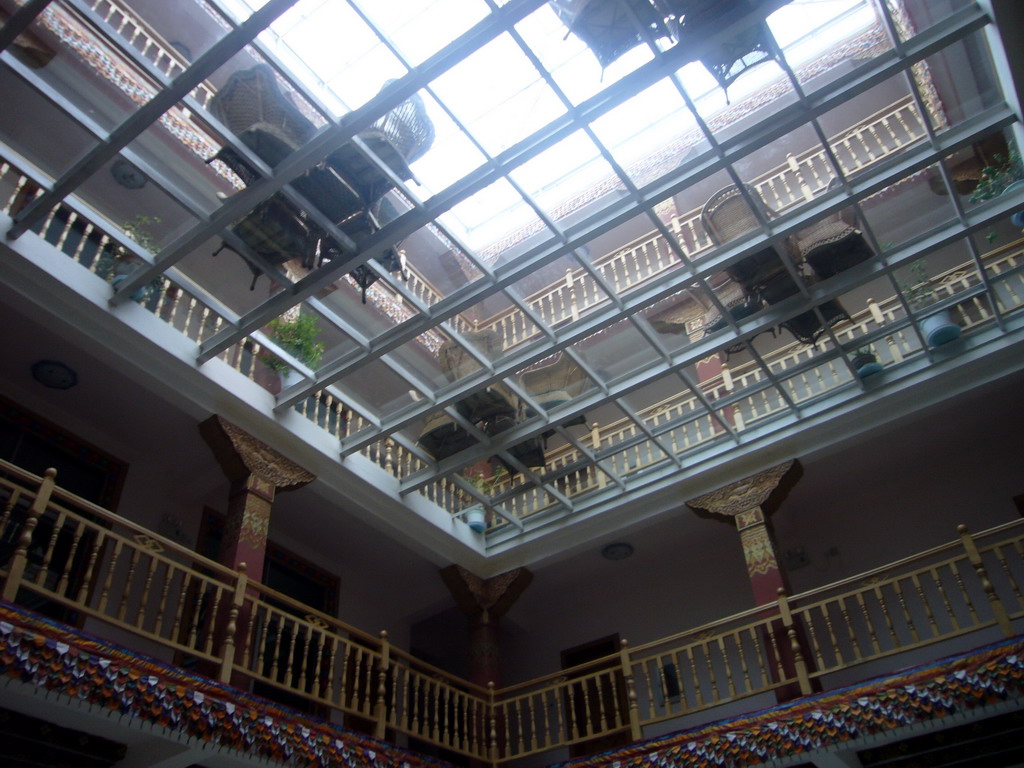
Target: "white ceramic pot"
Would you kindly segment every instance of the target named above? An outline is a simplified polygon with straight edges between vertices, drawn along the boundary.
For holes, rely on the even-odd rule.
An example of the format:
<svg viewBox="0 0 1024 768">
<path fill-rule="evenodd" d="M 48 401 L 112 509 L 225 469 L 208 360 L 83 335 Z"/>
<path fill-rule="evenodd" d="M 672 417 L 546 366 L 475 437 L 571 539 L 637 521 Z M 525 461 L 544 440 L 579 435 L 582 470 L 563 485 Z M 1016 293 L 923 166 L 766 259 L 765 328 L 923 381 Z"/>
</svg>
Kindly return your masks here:
<svg viewBox="0 0 1024 768">
<path fill-rule="evenodd" d="M 476 533 L 484 533 L 487 527 L 486 520 L 486 513 L 484 508 L 480 504 L 470 508 L 465 512 L 464 519 L 468 526 Z"/>
<path fill-rule="evenodd" d="M 921 320 L 921 329 L 929 346 L 934 348 L 950 342 L 958 338 L 962 332 L 960 326 L 953 322 L 949 310 L 944 310 L 925 317 Z"/>
</svg>

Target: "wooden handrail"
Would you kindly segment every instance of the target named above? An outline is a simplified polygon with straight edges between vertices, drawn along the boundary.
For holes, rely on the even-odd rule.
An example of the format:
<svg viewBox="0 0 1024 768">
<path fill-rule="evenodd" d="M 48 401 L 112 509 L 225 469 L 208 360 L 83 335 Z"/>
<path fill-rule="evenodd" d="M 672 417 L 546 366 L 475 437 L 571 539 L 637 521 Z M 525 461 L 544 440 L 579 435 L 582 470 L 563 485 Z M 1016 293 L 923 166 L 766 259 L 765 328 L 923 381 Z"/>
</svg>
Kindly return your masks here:
<svg viewBox="0 0 1024 768">
<path fill-rule="evenodd" d="M 958 539 L 769 605 L 756 607 L 580 665 L 498 689 L 475 685 L 392 646 L 384 633 L 378 638 L 277 592 L 58 487 L 50 470 L 44 478 L 0 461 L 0 537 L 18 543 L 1 573 L 4 597 L 17 598 L 21 590 L 86 615 L 120 633 L 128 631 L 168 649 L 214 664 L 211 673 L 226 682 L 241 673 L 322 705 L 376 720 L 378 736 L 389 728 L 480 760 L 508 760 L 582 742 L 626 728 L 636 738 L 642 728 L 794 683 L 809 692 L 808 680 L 991 627 L 1010 634 L 1013 622 L 1024 617 L 1020 572 L 1024 562 L 1024 520 L 1004 523 L 972 536 L 961 528 Z M 795 661 L 795 672 L 783 669 L 780 650 Z"/>
</svg>

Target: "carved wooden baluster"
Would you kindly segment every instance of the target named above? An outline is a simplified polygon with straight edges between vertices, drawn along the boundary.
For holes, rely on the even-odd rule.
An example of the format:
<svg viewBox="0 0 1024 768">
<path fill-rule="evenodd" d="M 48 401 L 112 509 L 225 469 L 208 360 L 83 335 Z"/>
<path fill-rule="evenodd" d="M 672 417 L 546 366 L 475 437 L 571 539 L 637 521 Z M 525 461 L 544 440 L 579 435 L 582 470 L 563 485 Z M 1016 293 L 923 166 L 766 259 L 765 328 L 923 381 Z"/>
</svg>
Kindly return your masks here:
<svg viewBox="0 0 1024 768">
<path fill-rule="evenodd" d="M 729 660 L 724 641 L 724 637 L 720 635 L 716 639 L 720 655 L 725 669 L 727 681 L 727 687 L 729 694 L 729 698 L 735 697 L 736 691 L 732 666 Z"/>
<path fill-rule="evenodd" d="M 760 688 L 766 687 L 771 679 L 770 666 L 765 656 L 759 638 L 760 634 L 758 626 L 748 627 L 747 630 L 753 644 L 759 673 Z M 680 689 L 683 700 L 685 701 L 685 688 L 680 684 Z"/>
<path fill-rule="evenodd" d="M 949 569 L 953 576 L 960 594 L 968 610 L 971 624 L 975 625 L 979 624 L 979 618 L 972 600 L 966 588 L 956 562 L 948 564 Z"/>
<path fill-rule="evenodd" d="M 876 584 L 874 588 L 874 592 L 886 623 L 886 627 L 894 647 L 898 648 L 901 644 L 898 636 L 896 632 L 892 616 L 889 610 L 888 602 L 885 598 L 880 584 Z"/>
<path fill-rule="evenodd" d="M 2 598 L 13 602 L 19 589 L 28 559 L 28 551 L 32 543 L 33 533 L 40 518 L 44 513 L 49 503 L 55 483 L 56 469 L 48 468 L 44 474 L 35 498 L 29 509 L 21 530 L 15 550 L 9 562 L 7 575 L 4 585 Z"/>
<path fill-rule="evenodd" d="M 749 693 L 752 689 L 751 680 L 749 674 L 748 664 L 742 639 L 740 632 L 736 630 L 732 635 L 740 662 L 741 676 L 745 686 L 744 690 Z"/>
<path fill-rule="evenodd" d="M 98 531 L 95 539 L 90 549 L 84 573 L 82 577 L 82 582 L 75 601 L 82 605 L 86 605 L 89 591 L 93 584 L 93 577 L 99 553 L 106 540 L 105 533 L 102 530 Z"/>
<path fill-rule="evenodd" d="M 917 592 L 922 605 L 925 609 L 933 637 L 937 637 L 939 633 L 938 627 L 932 609 L 921 584 L 918 574 L 914 573 L 911 577 L 912 582 Z"/>
<path fill-rule="evenodd" d="M 997 624 L 1006 637 L 1011 637 L 1013 632 L 1008 615 L 988 575 L 983 563 L 982 558 L 975 542 L 968 529 L 965 525 L 960 525 L 957 529 L 964 547 L 968 555 L 969 560 L 977 575 L 984 591 L 989 601 L 992 612 Z"/>
<path fill-rule="evenodd" d="M 881 651 L 874 624 L 868 610 L 863 596 L 863 592 L 858 591 L 856 594 L 856 600 L 860 608 L 865 621 L 865 624 L 868 630 L 872 648 L 875 654 L 879 654 Z"/>
<path fill-rule="evenodd" d="M 205 583 L 200 580 L 200 588 L 190 623 L 187 641 L 187 646 L 194 649 L 198 648 L 198 639 L 199 623 L 203 613 L 204 607 L 207 601 L 206 588 Z"/>
<path fill-rule="evenodd" d="M 695 656 L 693 653 L 693 646 L 686 646 L 685 650 L 686 656 L 689 662 L 690 670 L 690 675 L 693 682 L 696 700 L 698 707 L 703 706 L 704 702 L 703 687 L 697 671 Z"/>
<path fill-rule="evenodd" d="M 0 517 L 0 537 L 5 537 L 7 528 L 10 522 L 13 510 L 21 498 L 22 489 L 18 488 L 14 488 L 11 493 Z"/>
<path fill-rule="evenodd" d="M 117 539 L 114 544 L 110 559 L 107 565 L 107 572 L 106 577 L 101 588 L 100 598 L 97 607 L 98 613 L 103 614 L 106 609 L 110 591 L 113 581 L 115 571 L 116 571 L 122 549 L 122 544 L 121 540 Z M 174 631 L 172 636 L 177 640 L 178 634 L 178 625 L 176 622 Z M 182 598 L 184 594 L 184 590 L 182 590 Z"/>
<path fill-rule="evenodd" d="M 700 644 L 700 648 L 707 667 L 711 689 L 711 701 L 716 702 L 721 700 L 718 684 L 718 676 L 715 667 L 711 644 L 706 641 Z"/>
<path fill-rule="evenodd" d="M 899 604 L 901 609 L 904 621 L 911 635 L 912 641 L 915 643 L 921 641 L 914 621 L 909 611 L 899 578 L 893 581 L 893 586 Z"/>
<path fill-rule="evenodd" d="M 273 630 L 275 634 L 273 646 L 273 654 L 270 660 L 271 664 L 269 678 L 276 680 L 278 676 L 282 652 L 282 638 L 285 628 L 285 621 L 283 616 L 279 614 L 275 616 L 273 623 Z M 275 615 L 278 612 L 274 611 Z"/>
<path fill-rule="evenodd" d="M 781 661 L 782 657 L 776 637 L 776 633 L 772 630 L 771 619 L 761 624 L 762 631 L 767 639 L 769 648 L 769 656 L 772 661 L 772 672 L 769 676 L 769 679 L 781 680 L 785 678 L 785 673 L 782 667 Z"/>
<path fill-rule="evenodd" d="M 324 700 L 330 703 L 334 703 L 334 679 L 335 667 L 339 643 L 339 637 L 332 633 L 324 637 L 324 647 L 329 640 L 330 647 L 327 653 L 327 668 L 325 676 L 326 684 L 323 693 Z"/>
<path fill-rule="evenodd" d="M 413 681 L 413 691 L 410 700 L 410 706 L 412 710 L 410 720 L 413 726 L 412 730 L 419 735 L 423 732 L 423 723 L 422 690 L 423 676 L 418 674 Z"/>
<path fill-rule="evenodd" d="M 288 636 L 287 650 L 279 645 L 278 656 L 284 664 L 284 677 L 283 682 L 286 687 L 291 688 L 296 670 L 295 669 L 295 660 L 297 648 L 300 643 L 298 634 L 300 627 L 299 621 L 289 620 L 286 625 L 282 620 L 281 635 L 287 632 Z"/>
<path fill-rule="evenodd" d="M 238 626 L 237 622 L 245 599 L 245 592 L 247 587 L 246 564 L 243 562 L 238 565 L 235 587 L 228 612 L 227 622 L 224 626 L 224 633 L 222 643 L 222 653 L 221 664 L 218 680 L 224 684 L 230 681 L 235 662 L 236 650 L 236 641 Z"/>
<path fill-rule="evenodd" d="M 266 654 L 270 629 L 271 613 L 269 608 L 264 608 L 263 614 L 263 618 L 260 629 L 258 646 L 256 652 L 256 657 L 254 669 L 261 674 L 265 666 L 266 658 Z"/>
<path fill-rule="evenodd" d="M 805 613 L 805 626 L 810 644 L 810 649 L 816 660 L 818 669 L 823 669 L 825 664 L 816 628 L 816 623 L 813 619 L 814 615 L 809 607 Z"/>
<path fill-rule="evenodd" d="M 242 606 L 249 602 L 249 608 L 244 612 L 248 617 L 247 623 L 244 631 L 241 637 L 241 667 L 244 669 L 251 669 L 250 664 L 254 650 L 254 645 L 257 640 L 258 607 L 255 600 L 245 598 L 243 590 L 243 599 Z M 241 566 L 246 564 L 240 562 L 238 570 L 241 575 L 245 571 Z"/>
<path fill-rule="evenodd" d="M 220 618 L 220 604 L 224 591 L 223 587 L 219 587 L 214 590 L 213 601 L 210 612 L 210 620 L 207 626 L 206 633 L 206 638 L 203 651 L 208 654 L 212 654 L 214 641 L 216 632 L 214 628 L 217 626 Z"/>
<path fill-rule="evenodd" d="M 309 674 L 312 679 L 312 684 L 309 691 L 314 698 L 319 698 L 319 689 L 321 689 L 321 684 L 324 659 L 324 648 L 327 644 L 327 633 L 322 631 L 316 630 L 315 635 L 316 639 L 315 652 L 312 665 L 309 670 Z M 314 633 L 310 633 L 311 640 Z"/>
<path fill-rule="evenodd" d="M 857 635 L 851 622 L 846 606 L 845 597 L 841 597 L 835 602 L 839 607 L 843 625 L 847 631 L 847 638 L 850 642 L 854 655 L 855 660 L 860 661 L 863 657 L 861 649 L 860 640 Z"/>
<path fill-rule="evenodd" d="M 62 510 L 58 515 L 54 523 L 52 532 L 49 540 L 46 546 L 43 558 L 33 583 L 41 586 L 45 584 L 46 578 L 49 571 L 52 558 L 57 544 L 58 538 L 63 529 L 66 522 L 66 512 Z"/>
<path fill-rule="evenodd" d="M 372 713 L 372 700 L 373 692 L 371 688 L 372 682 L 372 660 L 367 652 L 362 648 L 354 647 L 355 658 L 354 671 L 355 688 L 352 692 L 355 708 L 368 715 Z"/>
<path fill-rule="evenodd" d="M 66 558 L 59 582 L 55 591 L 58 595 L 63 595 L 70 582 L 72 568 L 85 528 L 84 521 L 79 521 L 75 529 L 70 550 Z"/>
<path fill-rule="evenodd" d="M 789 641 L 790 649 L 797 675 L 801 694 L 806 695 L 811 694 L 811 689 L 808 671 L 796 630 L 787 596 L 781 587 L 778 591 L 779 598 L 778 603 L 782 623 L 786 630 L 787 637 Z"/>
<path fill-rule="evenodd" d="M 574 740 L 581 736 L 581 731 L 577 723 L 575 693 L 576 684 L 572 684 L 566 683 L 565 690 L 567 700 L 568 722 L 570 738 Z"/>
<path fill-rule="evenodd" d="M 932 567 L 928 571 L 932 577 L 935 585 L 943 604 L 947 616 L 950 620 L 955 631 L 961 629 L 960 625 L 947 594 L 937 567 Z"/>
<path fill-rule="evenodd" d="M 154 580 L 155 572 L 158 565 L 157 559 L 153 556 L 149 554 L 149 565 L 146 572 L 146 575 L 135 621 L 135 625 L 139 628 L 144 628 L 144 624 L 149 597 L 149 593 Z"/>
<path fill-rule="evenodd" d="M 185 601 L 188 594 L 192 576 L 190 571 L 182 569 L 182 580 L 178 590 L 173 613 L 174 617 L 171 629 L 170 636 L 174 641 L 178 641 Z M 116 540 L 113 554 L 108 567 L 108 575 L 101 594 L 99 611 L 102 612 L 106 602 L 109 587 L 117 562 L 121 547 L 121 542 Z"/>
<path fill-rule="evenodd" d="M 1019 606 L 1024 606 L 1024 600 L 1017 580 L 1009 569 L 1003 550 L 1003 546 L 998 546 L 995 550 L 1003 572 L 1015 595 Z M 1024 559 L 1024 553 L 1021 549 L 1021 541 L 1017 539 L 1014 543 L 1017 553 L 1019 559 Z"/>
</svg>

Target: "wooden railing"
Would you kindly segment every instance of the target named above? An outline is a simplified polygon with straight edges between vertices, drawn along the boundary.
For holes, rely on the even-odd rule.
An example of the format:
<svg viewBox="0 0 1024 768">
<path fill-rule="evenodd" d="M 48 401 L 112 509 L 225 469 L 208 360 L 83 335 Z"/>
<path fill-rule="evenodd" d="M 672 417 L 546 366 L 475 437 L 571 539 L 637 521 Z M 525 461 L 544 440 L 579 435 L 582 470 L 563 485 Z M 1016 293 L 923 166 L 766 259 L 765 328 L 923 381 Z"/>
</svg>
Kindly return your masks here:
<svg viewBox="0 0 1024 768">
<path fill-rule="evenodd" d="M 243 570 L 234 571 L 57 487 L 53 469 L 40 478 L 0 461 L 0 575 L 3 598 L 69 621 L 85 616 L 92 631 L 119 642 L 130 634 L 168 651 L 168 660 L 184 663 L 226 683 L 243 675 L 342 712 L 372 720 L 381 739 L 389 728 L 474 757 L 486 758 L 486 714 L 490 708 L 488 691 L 451 676 L 391 646 L 385 634 L 376 638 L 249 579 Z"/>
<path fill-rule="evenodd" d="M 379 739 L 398 732 L 493 764 L 621 732 L 639 740 L 647 727 L 783 688 L 804 696 L 817 678 L 823 690 L 846 680 L 834 676 L 859 665 L 987 629 L 1010 637 L 1024 614 L 1024 521 L 1014 521 L 973 537 L 962 525 L 957 540 L 845 580 L 747 611 L 633 649 L 624 643 L 618 654 L 502 689 L 484 689 L 419 660 L 391 645 L 385 632 L 377 638 L 249 579 L 244 572 L 231 570 L 57 487 L 53 469 L 40 478 L 0 461 L 0 581 L 3 598 L 66 621 L 86 621 L 88 631 L 123 644 L 131 635 L 164 652 L 167 658 L 225 682 L 252 679 L 324 707 L 370 720 Z"/>
</svg>

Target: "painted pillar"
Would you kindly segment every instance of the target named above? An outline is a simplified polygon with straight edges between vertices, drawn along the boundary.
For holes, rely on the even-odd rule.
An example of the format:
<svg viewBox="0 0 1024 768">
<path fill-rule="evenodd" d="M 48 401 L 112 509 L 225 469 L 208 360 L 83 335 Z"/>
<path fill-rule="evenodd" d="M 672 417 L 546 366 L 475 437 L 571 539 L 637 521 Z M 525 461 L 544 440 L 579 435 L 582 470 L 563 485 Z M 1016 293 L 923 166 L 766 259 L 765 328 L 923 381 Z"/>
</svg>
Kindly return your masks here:
<svg viewBox="0 0 1024 768">
<path fill-rule="evenodd" d="M 200 424 L 200 431 L 231 483 L 225 529 L 218 559 L 226 566 L 237 569 L 240 563 L 245 563 L 248 577 L 256 582 L 262 580 L 271 509 L 276 493 L 297 489 L 313 481 L 315 476 L 253 436 L 219 416 L 214 416 Z"/>
<path fill-rule="evenodd" d="M 488 683 L 494 683 L 496 687 L 501 685 L 499 620 L 510 608 L 532 581 L 533 574 L 523 567 L 484 580 L 460 566 L 454 565 L 441 570 L 441 577 L 469 621 L 469 678 L 471 682 L 486 687 Z"/>
<path fill-rule="evenodd" d="M 797 460 L 791 460 L 687 502 L 687 506 L 699 514 L 728 522 L 737 528 L 750 580 L 755 606 L 766 606 L 766 613 L 774 611 L 779 599 L 780 590 L 789 595 L 788 579 L 780 566 L 769 517 L 779 506 L 802 475 L 802 468 Z M 774 641 L 766 644 L 769 650 L 778 648 L 778 662 L 787 676 L 794 673 L 796 659 L 785 629 L 780 622 L 774 622 L 769 629 Z M 801 696 L 800 688 L 796 684 L 779 688 L 775 692 L 780 702 Z M 810 659 L 801 629 L 797 626 L 797 634 L 804 662 Z"/>
<path fill-rule="evenodd" d="M 500 687 L 501 680 L 499 620 L 511 607 L 532 581 L 534 574 L 522 567 L 487 579 L 482 579 L 461 566 L 453 565 L 440 570 L 440 575 L 462 611 L 467 615 L 469 622 L 469 642 L 468 675 L 470 681 L 482 687 Z M 504 724 L 499 717 L 488 723 L 483 723 L 477 738 L 488 745 L 488 751 L 494 756 L 502 750 Z M 469 768 L 486 768 L 490 763 L 472 759 Z M 492 740 L 491 729 L 497 736 L 496 741 Z"/>
</svg>

